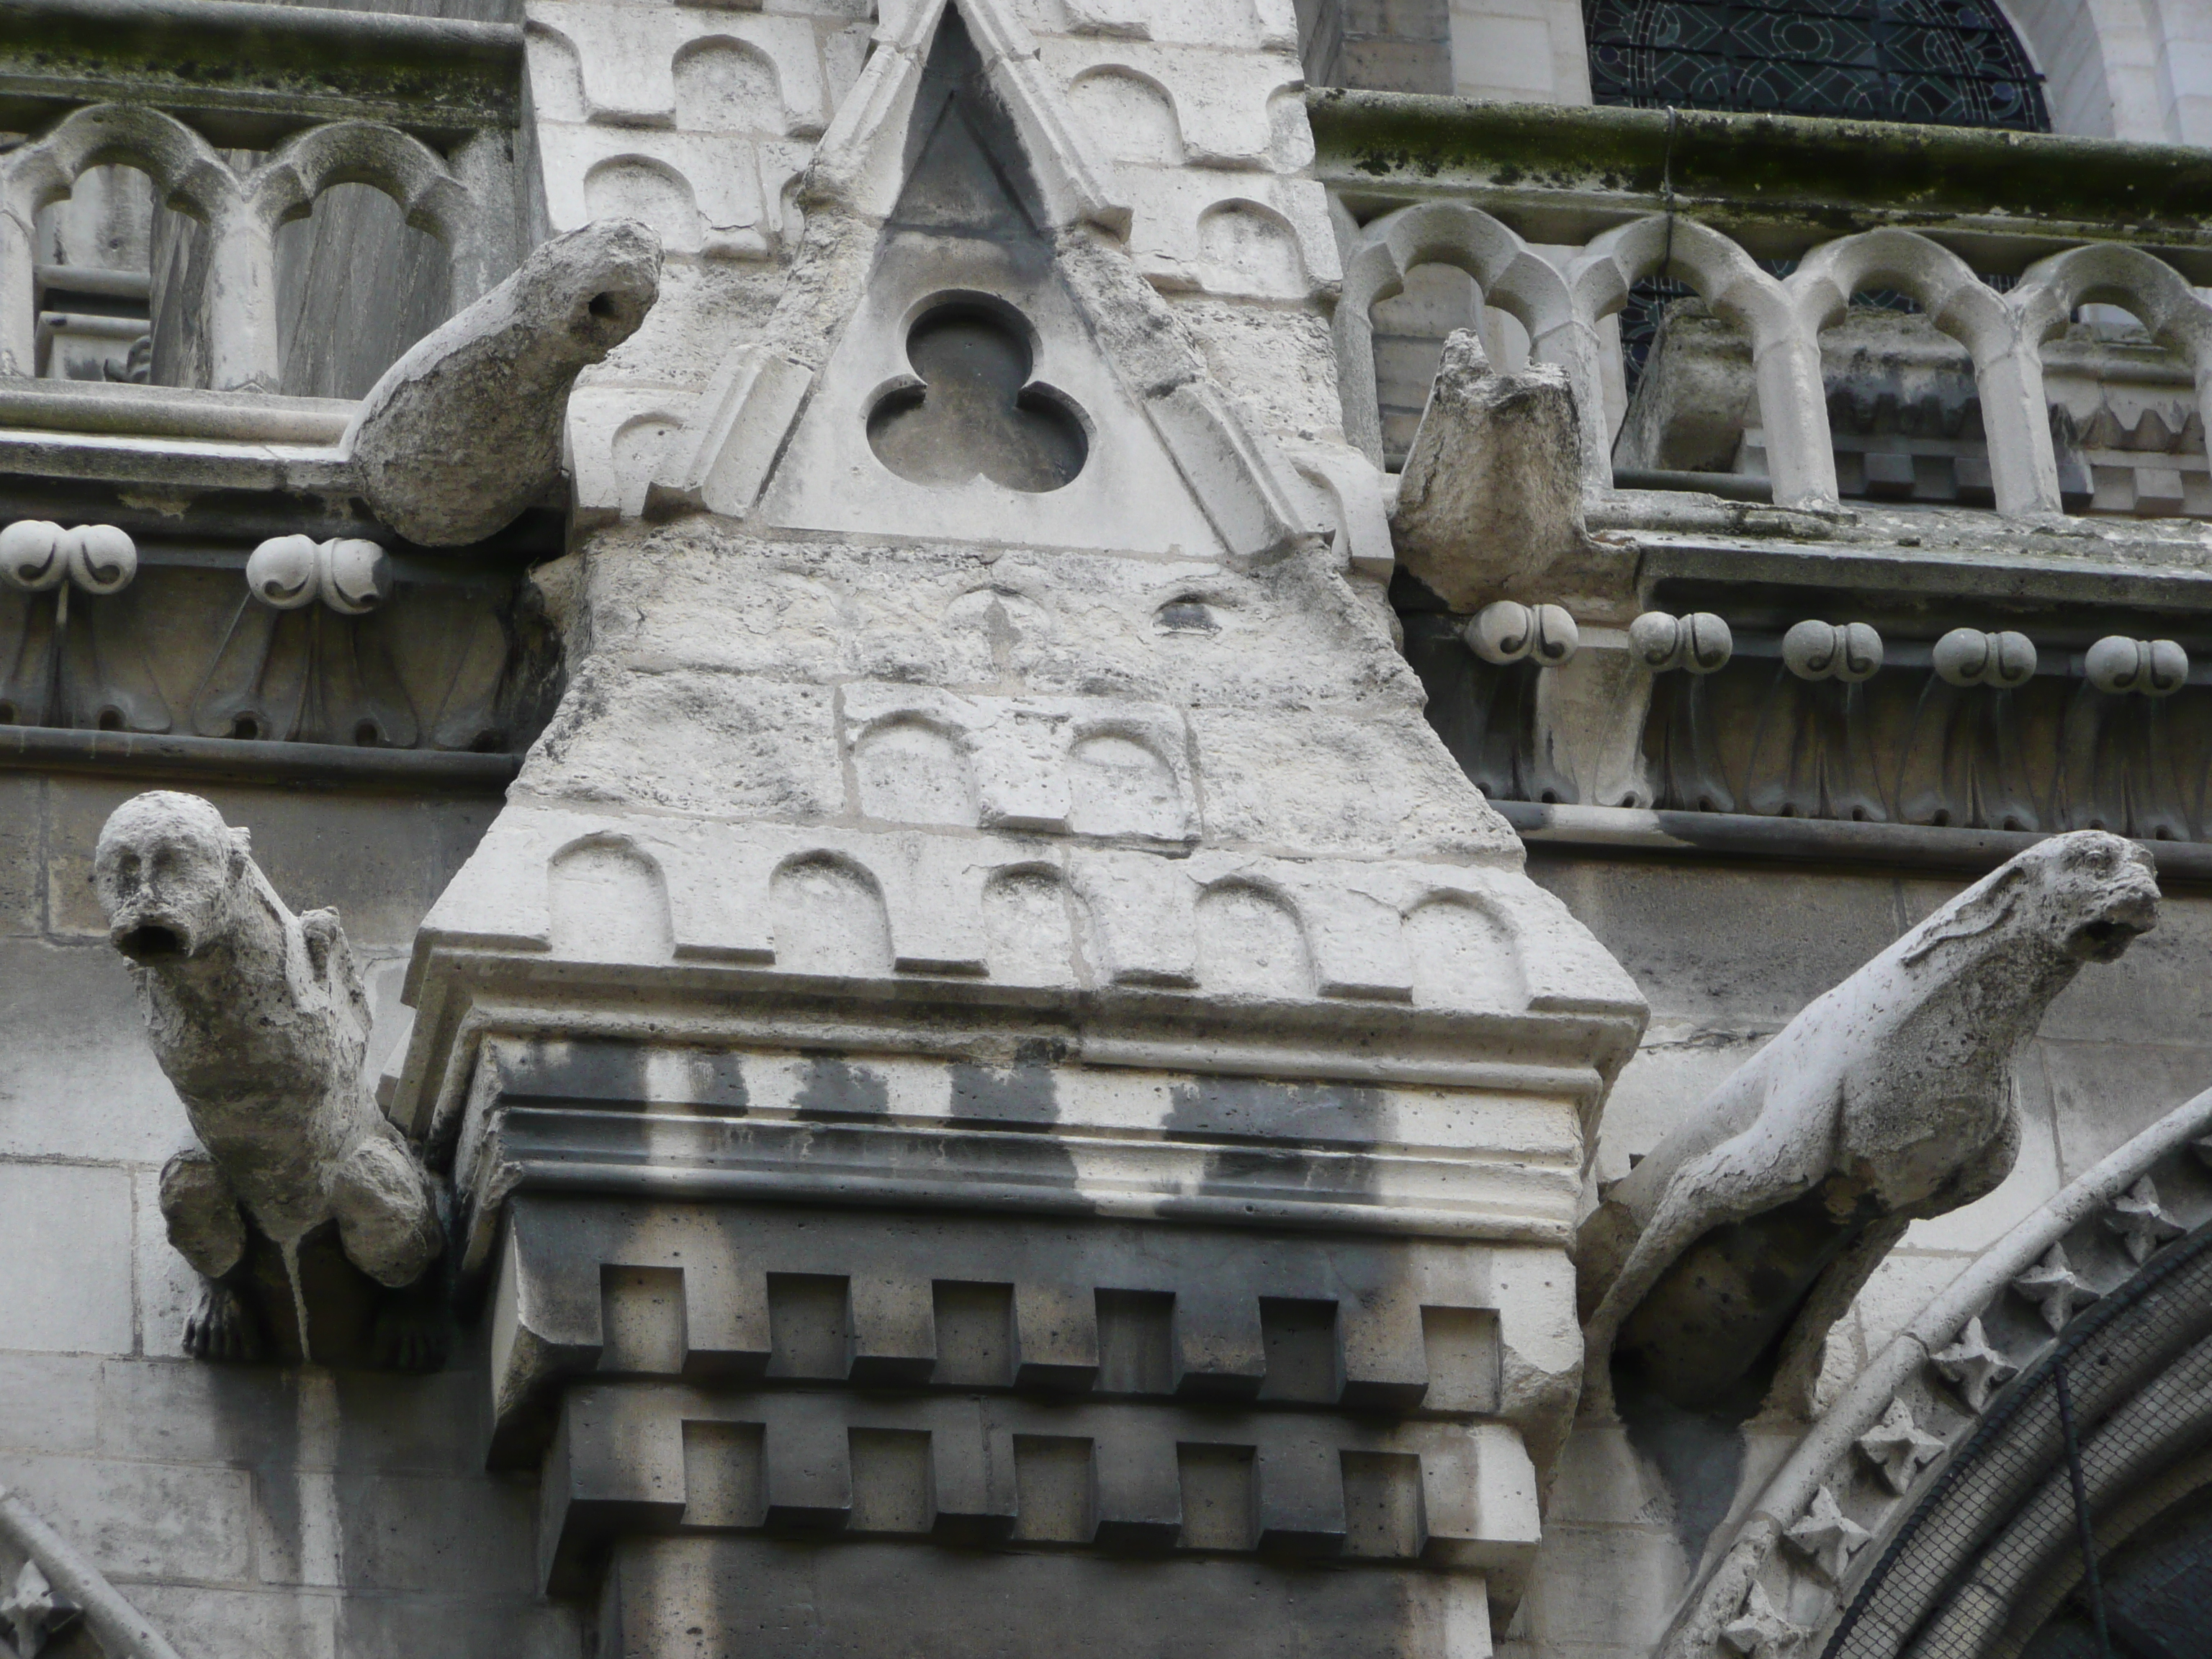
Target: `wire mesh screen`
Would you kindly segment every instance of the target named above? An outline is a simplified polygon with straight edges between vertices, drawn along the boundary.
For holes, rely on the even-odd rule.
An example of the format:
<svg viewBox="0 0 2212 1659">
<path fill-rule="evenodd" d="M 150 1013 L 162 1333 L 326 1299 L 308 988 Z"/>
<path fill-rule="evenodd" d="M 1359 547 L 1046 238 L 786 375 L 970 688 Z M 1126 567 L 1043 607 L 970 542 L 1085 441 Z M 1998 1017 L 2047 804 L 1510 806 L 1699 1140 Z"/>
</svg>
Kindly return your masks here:
<svg viewBox="0 0 2212 1659">
<path fill-rule="evenodd" d="M 1760 112 L 1913 123 L 2050 131 L 2039 77 L 1993 0 L 1586 0 L 1585 11 L 1595 101 L 1602 104 Z"/>
<path fill-rule="evenodd" d="M 2077 1469 L 2094 1515 L 2159 1475 L 2176 1458 L 2212 1439 L 2212 1226 L 2203 1227 L 2163 1254 L 2069 1325 L 2059 1340 L 2012 1383 L 1898 1532 L 1854 1596 L 1824 1652 L 1824 1659 L 1866 1659 L 1910 1653 L 1916 1659 L 1964 1659 L 1984 1653 L 2000 1629 L 2019 1641 L 2046 1616 L 2087 1600 L 2074 1479 Z M 2070 1462 L 2059 1385 L 2062 1370 L 2078 1455 Z"/>
</svg>

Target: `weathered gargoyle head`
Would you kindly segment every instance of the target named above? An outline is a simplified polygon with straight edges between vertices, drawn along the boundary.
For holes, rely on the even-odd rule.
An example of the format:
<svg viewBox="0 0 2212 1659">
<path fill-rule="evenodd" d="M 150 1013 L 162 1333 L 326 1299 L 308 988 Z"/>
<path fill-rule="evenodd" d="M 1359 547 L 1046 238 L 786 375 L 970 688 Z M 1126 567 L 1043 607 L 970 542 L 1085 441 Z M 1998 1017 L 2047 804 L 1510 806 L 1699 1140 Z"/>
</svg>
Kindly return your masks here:
<svg viewBox="0 0 2212 1659">
<path fill-rule="evenodd" d="M 600 220 L 538 246 L 510 277 L 417 343 L 392 366 L 362 400 L 341 446 L 350 456 L 362 491 L 380 518 L 402 535 L 428 546 L 459 545 L 491 535 L 544 495 L 559 473 L 562 436 L 572 386 L 584 368 L 600 362 L 638 330 L 657 298 L 663 258 L 658 235 L 641 222 Z"/>
<path fill-rule="evenodd" d="M 2073 963 L 2109 963 L 2118 958 L 2136 938 L 2155 927 L 2160 897 L 2154 864 L 2141 848 L 2120 836 L 2098 830 L 2051 836 L 2020 855 L 1930 918 L 1906 958 L 1908 963 L 1926 957 L 1942 945 L 1996 933 L 2046 940 Z"/>
<path fill-rule="evenodd" d="M 196 796 L 167 790 L 140 793 L 115 810 L 102 829 L 94 857 L 94 889 L 109 922 L 111 942 L 129 961 L 146 968 L 193 957 L 221 932 L 231 890 L 250 863 L 248 831 L 227 825 L 212 805 Z"/>
<path fill-rule="evenodd" d="M 2039 897 L 2067 953 L 2087 963 L 2115 961 L 2136 938 L 2155 927 L 2161 898 L 2153 860 L 2141 848 L 2120 836 L 2094 830 L 2051 838 L 2033 850 L 2025 862 L 2034 868 L 2040 882 Z"/>
</svg>

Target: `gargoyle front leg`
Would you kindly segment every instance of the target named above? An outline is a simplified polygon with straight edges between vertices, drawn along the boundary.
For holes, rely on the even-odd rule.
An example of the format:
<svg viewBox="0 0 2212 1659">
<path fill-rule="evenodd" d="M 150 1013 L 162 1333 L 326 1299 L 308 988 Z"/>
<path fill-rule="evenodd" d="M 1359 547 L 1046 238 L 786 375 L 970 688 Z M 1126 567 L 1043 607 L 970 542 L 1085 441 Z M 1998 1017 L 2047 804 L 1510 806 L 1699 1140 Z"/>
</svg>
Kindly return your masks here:
<svg viewBox="0 0 2212 1659">
<path fill-rule="evenodd" d="M 1826 1333 L 1848 1310 L 1872 1274 L 1911 1224 L 1911 1217 L 1894 1215 L 1873 1222 L 1863 1235 L 1819 1274 L 1784 1338 L 1775 1376 L 1761 1407 L 1763 1413 L 1784 1415 L 1796 1421 L 1809 1421 L 1822 1364 Z"/>
<path fill-rule="evenodd" d="M 398 1140 L 374 1134 L 363 1139 L 331 1174 L 328 1199 L 345 1256 L 367 1274 L 388 1287 L 399 1288 L 414 1283 L 443 1250 L 443 1231 L 429 1178 Z"/>
<path fill-rule="evenodd" d="M 1753 1188 L 1732 1156 L 1733 1143 L 1725 1143 L 1674 1171 L 1653 1214 L 1584 1327 L 1583 1408 L 1595 1414 L 1613 1410 L 1610 1364 L 1614 1340 L 1621 1326 L 1681 1255 L 1712 1228 L 1741 1221 L 1795 1197 L 1796 1189 L 1785 1185 L 1771 1190 Z"/>
<path fill-rule="evenodd" d="M 249 1361 L 259 1358 L 263 1346 L 258 1321 L 246 1300 L 227 1281 L 244 1261 L 247 1243 L 246 1223 L 236 1196 L 218 1165 L 207 1152 L 196 1148 L 178 1154 L 164 1167 L 160 1182 L 160 1201 L 171 1244 L 204 1278 L 201 1302 L 187 1321 L 184 1339 L 186 1352 L 202 1359 Z"/>
<path fill-rule="evenodd" d="M 197 1271 L 210 1279 L 222 1279 L 240 1264 L 248 1243 L 246 1224 L 236 1194 L 210 1154 L 195 1147 L 177 1154 L 164 1166 L 160 1181 L 160 1203 L 171 1243 Z"/>
</svg>

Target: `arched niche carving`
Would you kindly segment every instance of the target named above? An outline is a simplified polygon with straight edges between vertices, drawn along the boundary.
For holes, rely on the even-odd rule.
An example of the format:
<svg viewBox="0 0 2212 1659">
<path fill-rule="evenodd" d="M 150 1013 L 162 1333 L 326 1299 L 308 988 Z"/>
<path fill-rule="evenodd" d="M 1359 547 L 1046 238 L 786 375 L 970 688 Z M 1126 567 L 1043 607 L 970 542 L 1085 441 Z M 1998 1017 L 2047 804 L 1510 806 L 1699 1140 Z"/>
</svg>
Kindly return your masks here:
<svg viewBox="0 0 2212 1659">
<path fill-rule="evenodd" d="M 1045 864 L 1023 864 L 996 870 L 983 886 L 982 905 L 990 977 L 1011 984 L 1068 986 L 1082 981 L 1078 921 L 1082 907 L 1059 871 Z"/>
<path fill-rule="evenodd" d="M 976 792 L 969 757 L 956 735 L 939 724 L 911 714 L 882 720 L 862 732 L 854 744 L 853 756 L 861 812 L 867 817 L 890 822 L 975 826 L 978 815 Z"/>
<path fill-rule="evenodd" d="M 674 939 L 665 875 L 658 861 L 624 838 L 600 835 L 574 843 L 556 854 L 547 866 L 553 953 L 563 958 L 606 963 L 659 963 L 673 959 Z"/>
<path fill-rule="evenodd" d="M 1429 896 L 1406 913 L 1403 932 L 1413 968 L 1413 1002 L 1423 1006 L 1517 1011 L 1527 1006 L 1528 993 L 1511 930 L 1474 899 L 1463 894 L 1445 894 Z"/>
<path fill-rule="evenodd" d="M 684 131 L 757 132 L 784 136 L 791 130 L 781 78 L 774 61 L 758 46 L 728 36 L 714 35 L 690 41 L 676 52 L 672 63 L 677 125 Z"/>
<path fill-rule="evenodd" d="M 1210 885 L 1200 894 L 1196 906 L 1200 985 L 1210 994 L 1263 998 L 1304 998 L 1314 995 L 1316 981 L 1311 955 L 1300 917 L 1293 905 L 1283 895 L 1252 881 L 1229 878 Z"/>
<path fill-rule="evenodd" d="M 629 217 L 648 225 L 671 251 L 697 252 L 702 240 L 700 216 L 690 182 L 668 164 L 641 155 L 626 154 L 605 158 L 589 168 L 582 185 L 587 213 L 590 218 Z"/>
<path fill-rule="evenodd" d="M 1068 96 L 1071 111 L 1095 138 L 1100 149 L 1115 161 L 1168 167 L 1182 165 L 1185 156 L 1181 126 L 1171 95 L 1153 79 L 1120 65 L 1106 65 L 1081 73 L 1070 85 Z"/>
<path fill-rule="evenodd" d="M 812 975 L 880 978 L 892 972 L 893 957 L 886 908 L 879 884 L 870 872 L 841 854 L 821 851 L 786 860 L 770 878 L 770 904 L 777 969 L 784 971 Z"/>
<path fill-rule="evenodd" d="M 1133 734 L 1103 730 L 1079 738 L 1069 751 L 1070 807 L 1068 828 L 1077 834 L 1138 836 L 1165 841 L 1183 839 L 1188 833 L 1188 811 L 1174 769 L 1151 744 Z"/>
<path fill-rule="evenodd" d="M 1309 275 L 1293 228 L 1279 213 L 1262 204 L 1240 198 L 1211 204 L 1200 216 L 1197 225 L 1198 253 L 1206 287 L 1211 292 L 1237 292 L 1272 298 L 1301 298 L 1310 289 Z"/>
</svg>

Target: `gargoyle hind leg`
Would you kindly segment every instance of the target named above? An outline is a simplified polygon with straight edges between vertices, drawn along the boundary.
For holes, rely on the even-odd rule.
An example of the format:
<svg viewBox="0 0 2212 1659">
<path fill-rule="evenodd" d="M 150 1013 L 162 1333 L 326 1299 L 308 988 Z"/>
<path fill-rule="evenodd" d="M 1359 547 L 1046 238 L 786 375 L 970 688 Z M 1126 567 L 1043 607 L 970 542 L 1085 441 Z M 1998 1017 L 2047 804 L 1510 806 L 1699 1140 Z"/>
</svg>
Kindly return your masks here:
<svg viewBox="0 0 2212 1659">
<path fill-rule="evenodd" d="M 1796 1421 L 1810 1421 L 1822 1364 L 1826 1333 L 1850 1307 L 1861 1289 L 1911 1225 L 1911 1218 L 1893 1216 L 1872 1223 L 1864 1235 L 1820 1273 L 1785 1337 L 1774 1378 L 1763 1403 L 1762 1414 L 1784 1416 Z"/>
<path fill-rule="evenodd" d="M 1583 1409 L 1594 1414 L 1608 1414 L 1614 1409 L 1610 1365 L 1614 1340 L 1622 1324 L 1678 1258 L 1711 1229 L 1742 1220 L 1795 1196 L 1790 1189 L 1753 1192 L 1739 1170 L 1731 1181 L 1718 1178 L 1733 1163 L 1733 1142 L 1723 1144 L 1674 1171 L 1656 1210 L 1584 1328 Z M 1733 1193 L 1731 1200 L 1716 1200 L 1719 1193 Z"/>
<path fill-rule="evenodd" d="M 412 1285 L 440 1255 L 443 1247 L 442 1228 L 428 1178 L 404 1146 L 394 1139 L 374 1134 L 363 1139 L 332 1173 L 328 1196 L 345 1256 L 371 1278 L 392 1289 Z"/>
<path fill-rule="evenodd" d="M 245 1220 L 234 1193 L 210 1155 L 196 1148 L 175 1155 L 163 1169 L 160 1183 L 160 1201 L 171 1244 L 204 1278 L 201 1302 L 187 1321 L 184 1340 L 186 1352 L 202 1359 L 252 1361 L 261 1357 L 263 1344 L 258 1322 L 249 1304 L 227 1280 L 241 1267 L 248 1242 Z"/>
</svg>

